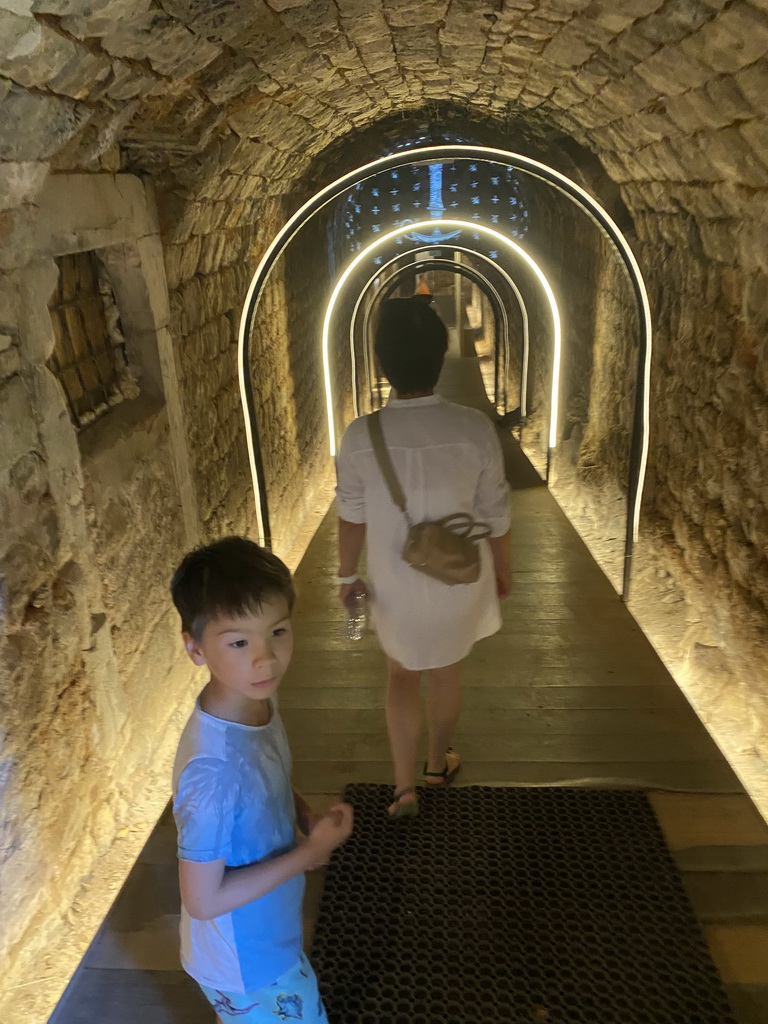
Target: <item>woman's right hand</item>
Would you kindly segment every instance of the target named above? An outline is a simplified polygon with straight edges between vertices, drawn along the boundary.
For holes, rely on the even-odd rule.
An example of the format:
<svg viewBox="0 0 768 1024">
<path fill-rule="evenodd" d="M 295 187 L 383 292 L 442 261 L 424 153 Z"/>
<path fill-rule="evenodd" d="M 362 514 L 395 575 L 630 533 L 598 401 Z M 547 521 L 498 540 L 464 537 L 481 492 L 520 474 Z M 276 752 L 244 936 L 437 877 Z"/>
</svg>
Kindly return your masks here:
<svg viewBox="0 0 768 1024">
<path fill-rule="evenodd" d="M 362 593 L 367 596 L 367 589 L 364 580 L 359 578 L 352 583 L 341 585 L 339 591 L 339 599 L 342 605 L 346 608 L 351 595 L 358 593 Z"/>
</svg>

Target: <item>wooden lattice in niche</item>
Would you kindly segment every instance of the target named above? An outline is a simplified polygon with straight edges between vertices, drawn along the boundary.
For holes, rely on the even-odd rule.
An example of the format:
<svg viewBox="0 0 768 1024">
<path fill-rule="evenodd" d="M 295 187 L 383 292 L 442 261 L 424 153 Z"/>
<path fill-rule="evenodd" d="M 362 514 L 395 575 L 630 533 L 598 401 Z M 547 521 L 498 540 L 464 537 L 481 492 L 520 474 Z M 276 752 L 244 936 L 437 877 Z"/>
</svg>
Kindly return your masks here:
<svg viewBox="0 0 768 1024">
<path fill-rule="evenodd" d="M 113 292 L 102 263 L 95 251 L 87 251 L 58 257 L 59 277 L 57 287 L 49 303 L 49 309 L 56 343 L 49 364 L 63 386 L 72 418 L 76 427 L 83 428 L 124 399 L 136 395 L 136 383 L 130 371 L 118 313 Z"/>
</svg>

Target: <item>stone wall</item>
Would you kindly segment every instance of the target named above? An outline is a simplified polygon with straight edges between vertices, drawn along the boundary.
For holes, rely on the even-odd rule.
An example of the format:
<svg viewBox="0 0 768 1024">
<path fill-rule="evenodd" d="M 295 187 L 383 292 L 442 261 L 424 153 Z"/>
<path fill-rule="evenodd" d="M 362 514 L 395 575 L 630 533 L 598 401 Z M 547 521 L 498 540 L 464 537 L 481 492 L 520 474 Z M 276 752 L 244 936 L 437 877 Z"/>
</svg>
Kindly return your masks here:
<svg viewBox="0 0 768 1024">
<path fill-rule="evenodd" d="M 2 456 L 3 531 L 0 558 L 3 585 L 2 688 L 2 856 L 0 871 L 4 926 L 0 953 L 9 1001 L 1 1016 L 19 1003 L 15 988 L 34 974 L 45 993 L 47 977 L 61 971 L 52 961 L 42 961 L 42 951 L 63 941 L 83 881 L 112 850 L 117 836 L 143 817 L 149 828 L 147 793 L 156 794 L 158 774 L 166 772 L 179 726 L 179 708 L 189 699 L 192 673 L 180 657 L 176 624 L 167 599 L 167 577 L 190 540 L 190 515 L 182 509 L 182 495 L 189 493 L 186 447 L 179 430 L 179 405 L 167 326 L 167 298 L 153 197 L 137 179 L 74 175 L 52 179 L 41 192 L 28 243 L 29 266 L 2 277 L 0 316 L 6 344 L 0 399 L 3 437 Z M 76 436 L 61 386 L 47 365 L 54 339 L 46 305 L 57 281 L 56 254 L 95 249 L 100 253 L 112 281 L 141 394 L 120 404 Z"/>
<path fill-rule="evenodd" d="M 124 618 L 113 642 L 108 614 L 131 601 L 126 580 L 105 594 L 102 574 L 123 571 L 113 531 L 144 488 L 172 543 L 219 532 L 254 528 L 243 439 L 238 427 L 233 321 L 249 276 L 275 227 L 316 185 L 400 142 L 457 135 L 521 150 L 575 174 L 613 205 L 619 190 L 651 293 L 657 336 L 652 399 L 652 462 L 642 530 L 681 581 L 755 717 L 747 743 L 764 748 L 766 588 L 768 325 L 768 144 L 765 97 L 768 86 L 768 11 L 765 0 L 628 0 L 617 7 L 585 0 L 276 0 L 208 6 L 180 0 L 0 0 L 0 303 L 0 404 L 12 427 L 1 455 L 4 534 L 6 702 L 14 738 L 6 741 L 8 850 L 0 885 L 12 884 L 7 930 L 16 951 L 46 934 L 43 888 L 51 865 L 27 850 L 47 850 L 62 821 L 52 803 L 29 815 L 47 771 L 66 775 L 64 720 L 81 714 L 93 728 L 79 733 L 72 760 L 95 766 L 117 730 L 125 681 L 152 659 Z M 91 464 L 72 434 L 60 394 L 47 369 L 45 301 L 52 287 L 50 255 L 70 248 L 74 237 L 58 213 L 86 215 L 89 247 L 123 246 L 102 214 L 119 170 L 154 176 L 160 188 L 160 215 L 171 308 L 157 328 L 158 361 L 166 402 L 126 429 L 125 452 L 154 451 L 157 460 L 116 483 Z M 272 280 L 254 337 L 254 360 L 277 545 L 291 546 L 305 512 L 327 484 L 321 409 L 311 397 L 319 368 L 311 362 L 324 277 L 308 279 L 298 265 Z M 601 268 L 594 322 L 599 322 L 584 436 L 574 464 L 620 492 L 622 411 L 598 396 L 604 386 L 618 384 L 631 333 L 619 335 L 619 315 L 628 309 L 619 274 Z M 104 816 L 103 828 L 82 824 L 84 862 L 63 862 L 67 883 L 56 882 L 63 908 L 86 859 L 92 864 L 118 817 L 96 787 L 81 813 Z M 50 190 L 57 172 L 87 172 L 100 181 L 89 203 Z M 139 243 L 112 272 L 127 279 L 148 255 Z M 580 343 L 577 379 L 588 377 L 589 347 Z M 565 401 L 566 416 L 582 415 L 578 388 Z M 33 758 L 30 736 L 52 752 L 45 764 Z M 165 628 L 159 604 L 147 609 L 159 637 Z M 162 269 L 150 275 L 159 309 Z M 169 683 L 181 704 L 186 681 Z M 122 208 L 136 213 L 134 198 L 121 195 Z M 154 560 L 170 559 L 170 550 L 154 547 Z M 295 296 L 307 305 L 287 312 Z M 149 330 L 138 316 L 133 332 Z"/>
<path fill-rule="evenodd" d="M 545 275 L 555 295 L 561 323 L 561 351 L 559 381 L 558 443 L 553 454 L 550 478 L 552 484 L 565 474 L 569 476 L 581 456 L 584 435 L 591 416 L 596 331 L 603 321 L 597 312 L 600 292 L 598 282 L 602 267 L 616 259 L 602 243 L 602 235 L 585 212 L 564 196 L 539 183 L 527 185 L 528 227 L 523 246 Z M 552 313 L 541 286 L 529 272 L 520 279 L 526 284 L 525 297 L 531 319 L 531 346 L 528 420 L 523 433 L 524 448 L 540 470 L 544 471 L 549 432 L 554 339 Z M 578 181 L 580 177 L 578 167 L 569 167 L 568 172 Z M 609 391 L 605 398 L 606 409 L 612 407 Z"/>
<path fill-rule="evenodd" d="M 170 327 L 180 369 L 180 384 L 199 519 L 206 537 L 211 538 L 224 534 L 256 531 L 256 527 L 244 437 L 241 428 L 237 371 L 237 331 L 240 309 L 248 283 L 253 233 L 247 227 L 203 235 L 178 232 L 170 236 L 174 244 L 165 247 L 166 265 L 169 275 L 171 320 Z M 215 261 L 203 255 L 204 250 L 219 249 Z M 200 218 L 200 230 L 205 231 L 205 220 Z"/>
<path fill-rule="evenodd" d="M 669 246 L 656 236 L 653 254 L 664 253 L 647 271 L 658 310 L 655 371 L 653 375 L 652 408 L 653 441 L 647 516 L 648 529 L 667 553 L 671 565 L 684 565 L 681 581 L 710 635 L 710 644 L 719 648 L 753 717 L 752 741 L 764 759 L 768 753 L 765 730 L 768 725 L 768 655 L 765 644 L 768 597 L 768 360 L 765 339 L 768 334 L 768 309 L 763 300 L 768 288 L 765 265 L 743 259 L 736 271 L 731 253 L 723 252 L 720 260 L 704 250 Z M 658 231 L 650 222 L 644 226 L 646 237 Z"/>
<path fill-rule="evenodd" d="M 742 277 L 731 267 L 709 262 L 700 249 L 647 240 L 656 223 L 650 219 L 643 221 L 644 240 L 635 246 L 648 284 L 654 319 L 649 468 L 639 541 L 635 549 L 630 607 L 678 679 L 687 696 L 763 808 L 768 807 L 764 773 L 768 703 L 763 682 L 768 676 L 768 659 L 764 641 L 768 608 L 766 601 L 766 490 L 765 453 L 768 406 L 759 375 L 766 316 L 750 298 L 761 271 Z M 611 261 L 599 273 L 592 392 L 582 444 L 572 454 L 573 472 L 556 480 L 555 493 L 618 589 L 621 585 L 621 553 L 626 507 L 626 440 L 632 400 L 625 373 L 636 357 L 636 319 L 623 272 Z"/>
<path fill-rule="evenodd" d="M 764 640 L 768 611 L 768 561 L 766 442 L 768 438 L 768 394 L 764 385 L 766 309 L 756 291 L 767 283 L 758 252 L 706 251 L 703 241 L 720 221 L 697 221 L 679 212 L 674 218 L 640 217 L 634 246 L 649 290 L 654 322 L 654 351 L 651 382 L 650 458 L 639 545 L 634 556 L 638 583 L 633 589 L 632 610 L 674 669 L 690 700 L 730 757 L 745 773 L 763 773 L 752 754 L 764 762 L 767 752 L 768 696 L 761 682 L 768 677 L 768 660 Z M 624 273 L 604 241 L 597 262 L 593 361 L 589 402 L 579 445 L 564 445 L 570 471 L 555 479 L 555 494 L 583 533 L 616 586 L 620 588 L 626 492 L 628 440 L 635 378 L 637 315 Z M 765 799 L 758 781 L 754 795 Z"/>
<path fill-rule="evenodd" d="M 4 845 L 14 853 L 1 864 L 5 947 L 0 952 L 10 993 L 49 943 L 68 946 L 73 965 L 105 905 L 81 900 L 80 883 L 94 871 L 113 871 L 129 845 L 135 851 L 167 798 L 169 761 L 192 694 L 193 674 L 179 654 L 177 619 L 167 595 L 168 576 L 195 538 L 257 530 L 241 417 L 236 355 L 240 308 L 264 241 L 279 223 L 282 207 L 256 228 L 223 229 L 203 236 L 169 225 L 164 259 L 170 275 L 170 301 L 162 271 L 157 223 L 138 179 L 60 175 L 43 188 L 32 224 L 35 262 L 2 278 L 3 429 L 11 441 L 3 448 L 3 577 L 6 590 L 2 697 L 4 724 L 2 818 Z M 327 452 L 318 329 L 328 292 L 325 229 L 314 229 L 271 279 L 253 331 L 252 363 L 275 549 L 293 563 L 330 498 L 332 463 Z M 137 370 L 142 393 L 75 436 L 60 386 L 45 365 L 53 341 L 46 304 L 57 277 L 51 254 L 97 248 L 110 272 L 129 350 L 144 348 L 146 358 Z M 307 276 L 306 259 L 315 261 L 320 272 Z M 72 907 L 80 917 L 73 932 Z"/>
<path fill-rule="evenodd" d="M 280 412 L 275 422 L 263 426 L 274 435 L 278 422 L 283 433 L 290 428 L 294 433 L 294 440 L 286 446 L 279 460 L 284 483 L 282 493 L 276 493 L 273 502 L 279 538 L 287 551 L 293 545 L 301 525 L 319 504 L 326 508 L 335 481 L 334 464 L 329 454 L 327 421 L 321 346 L 322 324 L 335 277 L 340 271 L 339 253 L 329 241 L 327 225 L 323 216 L 307 226 L 291 244 L 284 258 L 283 282 L 287 314 L 285 331 L 289 378 L 291 383 L 290 410 Z M 351 399 L 352 389 L 345 334 L 337 339 L 343 355 L 343 362 L 335 361 L 334 386 L 342 419 L 351 417 Z"/>
<path fill-rule="evenodd" d="M 238 378 L 237 345 L 240 316 L 250 281 L 264 249 L 285 219 L 288 203 L 277 199 L 266 203 L 254 225 L 228 228 L 220 219 L 225 204 L 205 197 L 216 186 L 197 186 L 178 222 L 167 227 L 165 256 L 170 290 L 171 326 L 181 369 L 181 384 L 200 519 L 208 538 L 238 531 L 258 535 L 242 418 Z M 312 226 L 295 241 L 272 273 L 256 313 L 251 334 L 251 368 L 275 552 L 284 554 L 292 549 L 307 513 L 322 492 L 328 497 L 332 464 L 324 453 L 325 418 L 320 355 L 320 326 L 329 291 L 324 228 Z"/>
</svg>

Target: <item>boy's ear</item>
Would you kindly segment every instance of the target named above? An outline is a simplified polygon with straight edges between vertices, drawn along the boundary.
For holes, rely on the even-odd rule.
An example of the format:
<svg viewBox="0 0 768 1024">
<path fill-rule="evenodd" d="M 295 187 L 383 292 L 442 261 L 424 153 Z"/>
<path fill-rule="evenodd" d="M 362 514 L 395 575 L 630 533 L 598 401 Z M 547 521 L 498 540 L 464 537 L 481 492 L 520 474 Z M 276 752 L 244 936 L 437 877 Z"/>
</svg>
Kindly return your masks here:
<svg viewBox="0 0 768 1024">
<path fill-rule="evenodd" d="M 206 658 L 199 643 L 187 632 L 182 632 L 182 638 L 188 655 L 195 665 L 200 666 L 206 665 Z"/>
</svg>

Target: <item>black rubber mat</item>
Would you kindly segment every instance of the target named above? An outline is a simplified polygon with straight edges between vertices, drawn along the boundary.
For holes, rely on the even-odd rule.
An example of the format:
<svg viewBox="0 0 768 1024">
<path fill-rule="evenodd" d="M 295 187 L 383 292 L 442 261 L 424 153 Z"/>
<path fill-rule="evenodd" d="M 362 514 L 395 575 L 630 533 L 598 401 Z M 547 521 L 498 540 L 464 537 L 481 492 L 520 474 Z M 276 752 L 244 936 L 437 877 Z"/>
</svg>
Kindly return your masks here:
<svg viewBox="0 0 768 1024">
<path fill-rule="evenodd" d="M 735 1024 L 725 995 L 679 877 L 648 800 L 642 792 L 619 790 L 460 788 L 422 792 L 420 818 L 392 824 L 384 817 L 392 787 L 356 784 L 346 790 L 356 814 L 355 833 L 330 864 L 312 953 L 332 1024 L 730 1024 Z"/>
</svg>

